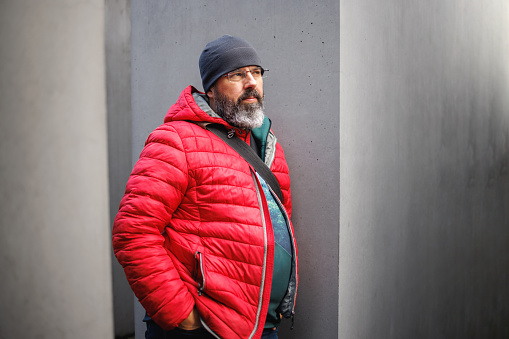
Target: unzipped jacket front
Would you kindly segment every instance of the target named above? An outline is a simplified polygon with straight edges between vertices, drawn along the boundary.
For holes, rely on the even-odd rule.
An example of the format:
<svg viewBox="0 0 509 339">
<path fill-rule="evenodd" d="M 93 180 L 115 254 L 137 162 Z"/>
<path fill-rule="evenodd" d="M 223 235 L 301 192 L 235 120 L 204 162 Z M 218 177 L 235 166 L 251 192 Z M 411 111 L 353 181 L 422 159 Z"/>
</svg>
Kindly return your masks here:
<svg viewBox="0 0 509 339">
<path fill-rule="evenodd" d="M 190 86 L 183 91 L 178 100 L 168 111 L 163 124 L 151 133 L 128 181 L 113 228 L 113 245 L 116 257 L 123 267 L 131 287 L 150 317 L 164 329 L 169 330 L 184 321 L 195 306 L 198 310 L 203 326 L 220 338 L 259 338 L 263 329 L 270 297 L 274 252 L 274 237 L 266 200 L 262 189 L 253 169 L 242 157 L 215 135 L 203 128 L 204 123 L 222 124 L 231 131 L 232 126 L 197 102 L 194 97 L 198 92 Z M 292 271 L 288 292 L 280 308 L 285 317 L 293 312 L 298 283 L 297 253 L 291 223 L 291 198 L 289 173 L 283 150 L 270 131 L 266 139 L 265 160 L 278 180 L 283 194 L 283 201 L 294 249 Z M 235 129 L 237 136 L 249 143 L 249 132 Z"/>
</svg>

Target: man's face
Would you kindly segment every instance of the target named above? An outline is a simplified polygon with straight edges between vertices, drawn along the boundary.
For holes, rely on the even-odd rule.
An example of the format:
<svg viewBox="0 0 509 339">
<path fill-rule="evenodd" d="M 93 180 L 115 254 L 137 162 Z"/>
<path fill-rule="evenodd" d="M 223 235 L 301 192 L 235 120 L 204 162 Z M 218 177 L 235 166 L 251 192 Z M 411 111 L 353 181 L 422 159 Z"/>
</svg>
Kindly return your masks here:
<svg viewBox="0 0 509 339">
<path fill-rule="evenodd" d="M 262 125 L 264 116 L 263 105 L 263 80 L 261 77 L 255 78 L 250 72 L 246 72 L 245 78 L 237 82 L 230 81 L 227 76 L 220 77 L 213 86 L 207 93 L 210 100 L 210 107 L 225 120 L 232 125 L 244 129 L 253 129 Z M 241 68 L 235 71 L 248 71 L 252 70 L 257 66 L 250 66 Z"/>
</svg>

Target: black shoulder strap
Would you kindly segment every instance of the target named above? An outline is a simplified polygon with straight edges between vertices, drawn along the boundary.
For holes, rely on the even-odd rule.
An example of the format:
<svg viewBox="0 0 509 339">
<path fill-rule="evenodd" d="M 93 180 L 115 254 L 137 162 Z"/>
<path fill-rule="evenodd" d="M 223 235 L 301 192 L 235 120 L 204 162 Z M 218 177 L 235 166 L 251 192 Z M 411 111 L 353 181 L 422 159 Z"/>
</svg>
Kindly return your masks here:
<svg viewBox="0 0 509 339">
<path fill-rule="evenodd" d="M 245 159 L 262 177 L 269 186 L 278 197 L 281 202 L 283 202 L 283 197 L 281 189 L 276 178 L 270 169 L 249 145 L 234 135 L 229 137 L 225 127 L 217 124 L 209 124 L 205 128 L 219 137 Z"/>
</svg>

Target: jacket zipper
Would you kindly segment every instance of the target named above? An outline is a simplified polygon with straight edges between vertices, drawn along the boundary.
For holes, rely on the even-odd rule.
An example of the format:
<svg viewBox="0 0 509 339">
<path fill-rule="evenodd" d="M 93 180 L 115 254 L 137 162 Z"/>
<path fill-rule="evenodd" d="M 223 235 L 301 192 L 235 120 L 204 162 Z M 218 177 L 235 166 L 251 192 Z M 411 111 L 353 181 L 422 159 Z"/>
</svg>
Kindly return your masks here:
<svg viewBox="0 0 509 339">
<path fill-rule="evenodd" d="M 196 251 L 195 254 L 195 259 L 197 260 L 199 267 L 199 268 L 201 275 L 201 282 L 198 282 L 199 287 L 198 288 L 198 295 L 200 296 L 203 294 L 205 286 L 205 276 L 203 266 L 202 253 L 198 251 Z"/>
<path fill-rule="evenodd" d="M 199 281 L 198 295 L 201 296 L 204 292 L 206 278 L 205 277 L 203 263 L 202 253 L 196 250 L 195 254 L 195 258 L 198 263 L 199 269 L 202 276 L 201 283 Z M 203 327 L 211 334 L 216 338 L 220 339 L 220 337 L 205 323 L 201 317 L 200 316 L 200 321 Z"/>
<path fill-rule="evenodd" d="M 254 329 L 249 338 L 253 338 L 254 335 L 257 331 L 259 324 L 260 320 L 260 316 L 263 300 L 263 295 L 265 287 L 265 282 L 267 263 L 267 250 L 268 252 L 267 244 L 268 240 L 267 239 L 267 228 L 265 220 L 265 217 L 263 209 L 263 204 L 258 184 L 258 180 L 254 171 L 250 168 L 253 181 L 254 181 L 259 207 L 261 214 L 262 223 L 263 227 L 264 241 L 264 256 L 262 273 L 262 277 L 260 286 L 259 299 Z"/>
</svg>

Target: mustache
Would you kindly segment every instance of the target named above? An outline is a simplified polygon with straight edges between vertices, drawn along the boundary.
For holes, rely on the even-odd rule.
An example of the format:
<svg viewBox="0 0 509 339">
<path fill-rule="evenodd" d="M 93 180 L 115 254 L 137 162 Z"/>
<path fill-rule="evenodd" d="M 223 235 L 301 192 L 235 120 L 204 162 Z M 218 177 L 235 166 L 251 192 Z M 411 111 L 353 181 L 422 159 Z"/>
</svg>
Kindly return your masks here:
<svg viewBox="0 0 509 339">
<path fill-rule="evenodd" d="M 240 96 L 237 102 L 240 103 L 245 99 L 251 97 L 257 98 L 258 102 L 261 102 L 262 98 L 259 92 L 255 89 L 248 89 Z"/>
</svg>

